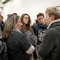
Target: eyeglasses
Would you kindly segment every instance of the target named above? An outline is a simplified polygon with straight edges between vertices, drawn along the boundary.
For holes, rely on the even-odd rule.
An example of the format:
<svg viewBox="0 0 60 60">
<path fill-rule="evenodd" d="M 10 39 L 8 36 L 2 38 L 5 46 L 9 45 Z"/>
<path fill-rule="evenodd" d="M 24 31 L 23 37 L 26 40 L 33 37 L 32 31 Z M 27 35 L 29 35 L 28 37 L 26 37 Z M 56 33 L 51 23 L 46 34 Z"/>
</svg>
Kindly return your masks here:
<svg viewBox="0 0 60 60">
<path fill-rule="evenodd" d="M 28 17 L 24 17 L 26 19 L 30 19 Z"/>
</svg>

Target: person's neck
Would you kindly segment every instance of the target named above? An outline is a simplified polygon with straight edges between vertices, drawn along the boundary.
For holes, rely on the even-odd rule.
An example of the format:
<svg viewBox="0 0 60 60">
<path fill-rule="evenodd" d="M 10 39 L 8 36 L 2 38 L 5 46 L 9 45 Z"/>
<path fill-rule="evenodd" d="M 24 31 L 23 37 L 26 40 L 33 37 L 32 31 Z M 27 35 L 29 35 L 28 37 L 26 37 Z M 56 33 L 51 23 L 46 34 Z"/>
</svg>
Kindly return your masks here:
<svg viewBox="0 0 60 60">
<path fill-rule="evenodd" d="M 16 28 L 15 27 L 16 31 L 20 32 L 20 29 Z"/>
</svg>

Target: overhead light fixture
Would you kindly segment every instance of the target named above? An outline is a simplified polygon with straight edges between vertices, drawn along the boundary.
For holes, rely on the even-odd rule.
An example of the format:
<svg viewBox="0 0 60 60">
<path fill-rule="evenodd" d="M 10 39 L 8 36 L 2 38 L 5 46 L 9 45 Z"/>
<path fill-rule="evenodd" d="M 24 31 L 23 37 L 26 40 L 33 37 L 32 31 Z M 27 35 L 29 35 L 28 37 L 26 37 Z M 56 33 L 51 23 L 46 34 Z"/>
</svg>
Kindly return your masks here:
<svg viewBox="0 0 60 60">
<path fill-rule="evenodd" d="M 2 3 L 5 4 L 9 1 L 11 0 L 1 0 Z"/>
<path fill-rule="evenodd" d="M 5 2 L 7 0 L 1 0 L 1 2 Z"/>
</svg>

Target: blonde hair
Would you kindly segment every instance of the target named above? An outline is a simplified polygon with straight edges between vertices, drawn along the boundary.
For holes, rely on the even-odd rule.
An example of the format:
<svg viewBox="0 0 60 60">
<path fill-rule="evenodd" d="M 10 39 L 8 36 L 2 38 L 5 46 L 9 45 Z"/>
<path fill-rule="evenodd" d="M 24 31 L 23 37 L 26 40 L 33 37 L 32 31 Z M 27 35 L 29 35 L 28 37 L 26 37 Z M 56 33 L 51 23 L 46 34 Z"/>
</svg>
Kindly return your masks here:
<svg viewBox="0 0 60 60">
<path fill-rule="evenodd" d="M 10 36 L 11 32 L 14 28 L 15 24 L 16 24 L 19 17 L 19 16 L 12 14 L 11 17 L 10 17 L 6 20 L 4 29 L 3 34 L 3 38 L 8 38 Z"/>
<path fill-rule="evenodd" d="M 58 19 L 60 19 L 60 10 L 56 7 L 49 7 L 48 9 L 47 7 L 45 14 L 46 12 L 49 16 L 53 16 L 51 15 L 55 16 L 55 20 Z"/>
</svg>

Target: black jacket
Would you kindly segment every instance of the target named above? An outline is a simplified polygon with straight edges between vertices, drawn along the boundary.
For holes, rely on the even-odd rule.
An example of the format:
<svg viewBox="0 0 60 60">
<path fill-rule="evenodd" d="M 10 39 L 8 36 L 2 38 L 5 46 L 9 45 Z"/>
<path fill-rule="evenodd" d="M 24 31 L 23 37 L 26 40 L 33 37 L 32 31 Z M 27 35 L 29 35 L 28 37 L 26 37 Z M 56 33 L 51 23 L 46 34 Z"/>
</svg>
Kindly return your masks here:
<svg viewBox="0 0 60 60">
<path fill-rule="evenodd" d="M 13 32 L 13 34 L 10 34 L 12 35 L 8 38 L 7 42 L 7 46 L 8 58 L 10 60 L 29 60 L 30 58 L 28 54 L 26 52 L 30 47 L 31 45 L 23 34 L 18 32 Z"/>
<path fill-rule="evenodd" d="M 47 25 L 45 24 L 43 25 L 39 23 L 36 23 L 36 27 L 34 24 L 31 26 L 36 36 L 38 36 L 38 30 L 40 30 L 38 29 L 45 30 L 47 29 Z"/>
<path fill-rule="evenodd" d="M 5 30 L 4 29 L 5 23 L 2 21 L 1 25 L 0 23 L 1 31 Z"/>
<path fill-rule="evenodd" d="M 43 57 L 43 60 L 60 60 L 60 20 L 57 20 L 51 24 L 45 35 L 43 42 L 40 46 L 39 51 L 38 50 L 39 55 Z"/>
<path fill-rule="evenodd" d="M 43 31 L 46 31 L 47 28 L 47 25 L 45 24 L 43 25 L 39 23 L 36 23 L 36 25 L 33 24 L 33 25 L 31 26 L 34 32 L 34 33 L 37 36 L 37 44 L 39 45 L 39 44 L 41 44 L 42 41 L 41 41 L 39 36 L 40 36 L 39 30 L 42 33 Z M 41 31 L 42 31 L 42 32 Z"/>
</svg>

